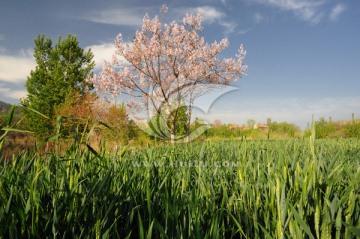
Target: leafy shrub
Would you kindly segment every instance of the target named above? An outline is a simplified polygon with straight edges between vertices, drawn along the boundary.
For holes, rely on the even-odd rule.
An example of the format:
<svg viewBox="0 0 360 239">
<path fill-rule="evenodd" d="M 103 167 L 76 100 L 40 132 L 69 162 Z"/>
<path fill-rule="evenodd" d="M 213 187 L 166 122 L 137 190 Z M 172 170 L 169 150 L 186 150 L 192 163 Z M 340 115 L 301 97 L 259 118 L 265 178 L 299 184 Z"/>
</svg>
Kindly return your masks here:
<svg viewBox="0 0 360 239">
<path fill-rule="evenodd" d="M 297 132 L 300 132 L 300 129 L 294 124 L 292 124 L 284 122 L 279 123 L 275 122 L 273 122 L 269 124 L 269 130 L 272 132 L 282 133 L 286 133 L 288 136 L 289 137 L 293 138 Z"/>
<path fill-rule="evenodd" d="M 347 137 L 352 138 L 360 138 L 360 123 L 353 123 L 355 124 L 350 124 L 346 126 L 346 131 Z"/>
<path fill-rule="evenodd" d="M 315 123 L 315 127 L 316 137 L 317 139 L 326 138 L 330 138 L 334 136 L 336 130 L 335 125 L 330 121 L 331 122 L 327 122 L 324 118 L 320 118 L 320 120 L 316 122 Z"/>
</svg>

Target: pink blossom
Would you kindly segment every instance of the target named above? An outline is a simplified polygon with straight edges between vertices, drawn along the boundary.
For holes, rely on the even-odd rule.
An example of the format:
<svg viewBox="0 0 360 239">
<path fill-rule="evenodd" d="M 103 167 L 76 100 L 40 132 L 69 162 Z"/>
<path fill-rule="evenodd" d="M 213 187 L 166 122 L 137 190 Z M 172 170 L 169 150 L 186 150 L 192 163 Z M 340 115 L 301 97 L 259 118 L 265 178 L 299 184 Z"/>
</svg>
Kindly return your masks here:
<svg viewBox="0 0 360 239">
<path fill-rule="evenodd" d="M 114 96 L 124 93 L 134 96 L 128 104 L 130 108 L 140 110 L 148 107 L 151 103 L 157 112 L 161 111 L 158 107 L 172 107 L 172 103 L 180 99 L 195 98 L 198 92 L 207 92 L 214 89 L 205 85 L 213 84 L 224 85 L 236 80 L 247 74 L 248 68 L 243 62 L 246 52 L 242 44 L 235 58 L 220 58 L 219 54 L 230 45 L 227 38 L 221 39 L 220 42 L 206 43 L 200 33 L 202 29 L 201 23 L 202 17 L 199 12 L 197 15 L 187 14 L 183 19 L 182 24 L 173 21 L 169 24 L 162 24 L 156 15 L 152 20 L 146 14 L 143 19 L 142 28 L 137 31 L 131 44 L 125 44 L 121 33 L 116 37 L 114 54 L 111 62 L 105 62 L 99 75 L 95 75 L 87 81 L 94 85 L 97 91 L 110 94 Z M 162 14 L 167 13 L 168 7 L 164 5 L 161 10 Z"/>
</svg>

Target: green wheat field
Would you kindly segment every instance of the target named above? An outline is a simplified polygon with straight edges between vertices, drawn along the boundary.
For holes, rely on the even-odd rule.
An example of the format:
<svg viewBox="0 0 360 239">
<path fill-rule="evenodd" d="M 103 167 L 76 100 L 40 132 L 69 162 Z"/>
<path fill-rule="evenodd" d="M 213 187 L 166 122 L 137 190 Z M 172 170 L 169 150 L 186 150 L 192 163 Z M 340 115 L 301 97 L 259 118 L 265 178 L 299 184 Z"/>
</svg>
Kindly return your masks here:
<svg viewBox="0 0 360 239">
<path fill-rule="evenodd" d="M 0 238 L 209 238 L 360 238 L 360 140 L 318 140 L 314 142 L 310 139 L 293 140 L 240 140 L 172 145 L 139 149 L 123 148 L 111 153 L 104 144 L 98 152 L 88 145 L 75 142 L 63 153 L 50 153 L 40 154 L 35 150 L 20 153 L 9 160 L 0 162 Z"/>
</svg>

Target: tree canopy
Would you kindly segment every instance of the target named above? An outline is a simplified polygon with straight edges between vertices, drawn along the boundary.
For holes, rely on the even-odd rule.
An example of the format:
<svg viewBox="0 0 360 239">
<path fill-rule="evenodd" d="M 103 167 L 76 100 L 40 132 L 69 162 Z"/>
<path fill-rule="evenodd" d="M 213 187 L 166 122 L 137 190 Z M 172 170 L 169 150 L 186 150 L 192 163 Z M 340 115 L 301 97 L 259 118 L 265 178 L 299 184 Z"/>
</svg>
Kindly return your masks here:
<svg viewBox="0 0 360 239">
<path fill-rule="evenodd" d="M 91 50 L 86 51 L 79 46 L 79 42 L 75 36 L 69 34 L 64 40 L 60 35 L 57 43 L 54 45 L 52 40 L 42 35 L 38 35 L 35 41 L 34 55 L 37 65 L 35 69 L 31 71 L 26 83 L 26 87 L 28 94 L 26 98 L 22 99 L 22 104 L 26 107 L 31 108 L 47 117 L 43 117 L 33 111 L 24 110 L 27 127 L 38 135 L 45 135 L 52 132 L 54 126 L 53 122 L 55 117 L 54 112 L 55 106 L 62 104 L 65 100 L 67 93 L 72 90 L 78 91 L 81 95 L 91 86 L 84 80 L 91 75 L 91 70 L 94 68 L 95 64 Z"/>
<path fill-rule="evenodd" d="M 201 34 L 202 28 L 201 24 L 202 18 L 200 14 L 195 15 L 187 14 L 181 23 L 174 21 L 169 24 L 162 24 L 157 15 L 152 19 L 145 15 L 141 29 L 135 32 L 135 36 L 131 43 L 125 43 L 120 33 L 116 40 L 115 52 L 111 63 L 106 62 L 100 75 L 88 79 L 98 91 L 115 95 L 122 93 L 129 94 L 132 98 L 128 103 L 128 107 L 136 111 L 152 108 L 165 122 L 169 122 L 168 127 L 168 136 L 174 143 L 176 134 L 176 124 L 178 111 L 182 106 L 182 102 L 186 103 L 188 114 L 188 130 L 190 124 L 192 107 L 195 98 L 212 90 L 221 85 L 225 85 L 242 77 L 247 71 L 247 66 L 242 63 L 246 53 L 241 44 L 237 58 L 219 58 L 219 54 L 230 44 L 226 38 L 211 44 L 206 43 Z M 162 7 L 162 13 L 166 14 L 167 6 Z"/>
</svg>

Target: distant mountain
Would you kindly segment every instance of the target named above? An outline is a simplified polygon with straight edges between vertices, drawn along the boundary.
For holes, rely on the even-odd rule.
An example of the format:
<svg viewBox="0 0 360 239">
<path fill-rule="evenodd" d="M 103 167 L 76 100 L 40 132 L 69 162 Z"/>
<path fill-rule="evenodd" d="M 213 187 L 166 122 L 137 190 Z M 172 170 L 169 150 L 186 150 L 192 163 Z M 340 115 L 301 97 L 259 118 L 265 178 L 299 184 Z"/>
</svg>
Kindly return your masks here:
<svg viewBox="0 0 360 239">
<path fill-rule="evenodd" d="M 12 105 L 2 101 L 0 101 L 0 114 L 6 114 L 8 112 Z"/>
</svg>

